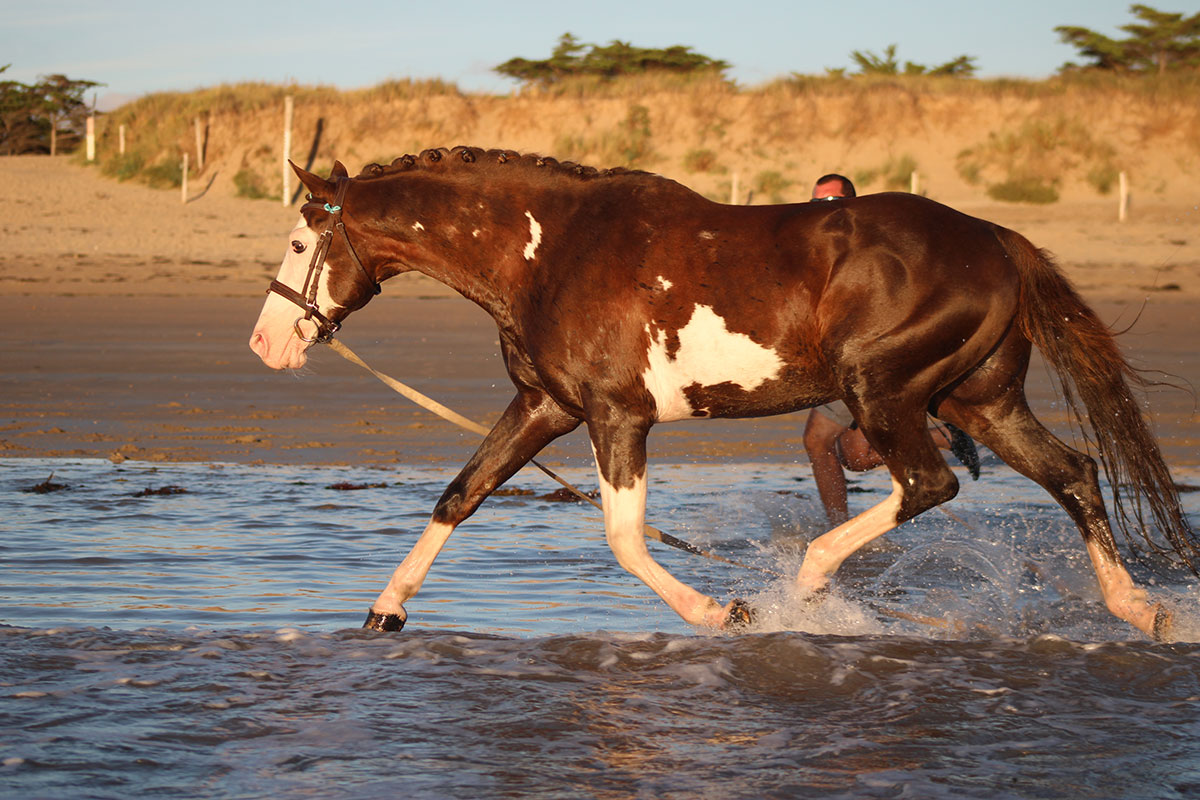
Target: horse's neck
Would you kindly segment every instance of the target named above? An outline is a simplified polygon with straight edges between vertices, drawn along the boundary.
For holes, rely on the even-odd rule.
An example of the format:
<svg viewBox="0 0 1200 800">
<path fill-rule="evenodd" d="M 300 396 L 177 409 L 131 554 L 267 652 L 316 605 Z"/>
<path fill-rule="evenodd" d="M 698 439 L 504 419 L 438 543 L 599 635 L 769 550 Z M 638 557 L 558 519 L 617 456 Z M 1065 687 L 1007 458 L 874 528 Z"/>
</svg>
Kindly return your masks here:
<svg viewBox="0 0 1200 800">
<path fill-rule="evenodd" d="M 511 315 L 515 287 L 525 285 L 528 274 L 542 266 L 544 258 L 542 221 L 549 216 L 538 209 L 562 205 L 548 202 L 548 192 L 535 190 L 515 191 L 513 186 L 482 183 L 478 185 L 447 185 L 414 200 L 411 207 L 401 210 L 395 221 L 420 255 L 410 263 L 414 268 L 449 287 L 481 306 L 499 321 Z"/>
</svg>

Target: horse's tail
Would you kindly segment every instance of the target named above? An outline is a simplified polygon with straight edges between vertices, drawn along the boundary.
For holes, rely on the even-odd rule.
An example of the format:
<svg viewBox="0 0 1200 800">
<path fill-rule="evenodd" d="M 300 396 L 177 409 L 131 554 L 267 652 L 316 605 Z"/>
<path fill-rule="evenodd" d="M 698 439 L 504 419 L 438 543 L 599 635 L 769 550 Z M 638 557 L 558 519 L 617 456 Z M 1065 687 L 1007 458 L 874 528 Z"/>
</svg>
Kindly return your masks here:
<svg viewBox="0 0 1200 800">
<path fill-rule="evenodd" d="M 1174 552 L 1192 572 L 1200 575 L 1200 543 L 1187 522 L 1177 489 L 1130 384 L 1143 391 L 1149 382 L 1125 360 L 1111 332 L 1081 298 L 1048 252 L 1037 248 L 1021 235 L 997 226 L 996 235 L 1016 267 L 1021 285 L 1017 324 L 1057 373 L 1069 409 L 1081 422 L 1088 421 L 1101 462 L 1113 492 L 1114 515 L 1122 532 L 1137 549 L 1129 528 L 1134 524 L 1152 551 L 1169 556 L 1169 550 L 1154 540 L 1146 528 L 1144 513 L 1146 506 Z"/>
</svg>

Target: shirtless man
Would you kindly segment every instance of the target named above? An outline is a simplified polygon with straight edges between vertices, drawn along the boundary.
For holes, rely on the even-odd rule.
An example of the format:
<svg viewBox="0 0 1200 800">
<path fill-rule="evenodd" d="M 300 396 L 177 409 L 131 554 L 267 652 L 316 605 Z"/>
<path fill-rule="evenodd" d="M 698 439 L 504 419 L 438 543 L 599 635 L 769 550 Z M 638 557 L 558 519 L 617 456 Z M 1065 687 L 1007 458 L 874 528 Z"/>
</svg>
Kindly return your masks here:
<svg viewBox="0 0 1200 800">
<path fill-rule="evenodd" d="M 804 443 L 812 468 L 819 495 L 830 525 L 835 526 L 848 519 L 847 488 L 844 469 L 859 472 L 882 466 L 883 460 L 866 440 L 844 403 L 837 401 L 811 409 L 805 429 Z M 979 475 L 979 457 L 973 441 L 966 433 L 948 423 L 941 422 L 930 428 L 933 438 L 938 447 L 952 452 L 976 480 Z M 836 174 L 827 174 L 817 180 L 812 195 L 812 202 L 837 200 L 856 197 L 855 189 L 849 178 Z"/>
</svg>

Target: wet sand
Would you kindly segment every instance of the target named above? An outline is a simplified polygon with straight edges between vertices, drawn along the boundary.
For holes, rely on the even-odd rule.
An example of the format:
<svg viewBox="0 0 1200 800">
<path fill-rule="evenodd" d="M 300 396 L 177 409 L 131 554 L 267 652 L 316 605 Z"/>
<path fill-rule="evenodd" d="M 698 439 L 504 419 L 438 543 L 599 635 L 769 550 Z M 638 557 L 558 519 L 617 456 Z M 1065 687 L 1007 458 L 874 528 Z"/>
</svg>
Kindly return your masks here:
<svg viewBox="0 0 1200 800">
<path fill-rule="evenodd" d="M 176 193 L 108 181 L 63 159 L 0 158 L 0 208 L 7 221 L 0 269 L 4 346 L 0 354 L 0 457 L 71 456 L 121 459 L 298 463 L 463 463 L 479 440 L 401 399 L 368 374 L 320 346 L 301 375 L 271 372 L 245 344 L 296 211 L 268 202 L 202 196 L 185 205 Z M 1062 264 L 1105 319 L 1122 329 L 1141 316 L 1121 340 L 1137 366 L 1170 372 L 1187 390 L 1161 390 L 1150 395 L 1155 419 L 1169 462 L 1200 464 L 1199 416 L 1192 387 L 1200 386 L 1200 356 L 1195 345 L 1200 327 L 1200 240 L 1188 209 L 1159 209 L 1128 228 L 1092 219 L 1089 209 L 967 209 L 1009 225 L 1057 252 Z M 480 309 L 419 275 L 387 282 L 383 295 L 350 319 L 339 337 L 374 366 L 485 425 L 497 418 L 513 394 L 499 358 L 494 324 Z M 761 420 L 671 424 L 655 428 L 650 443 L 652 459 L 675 462 L 750 461 L 805 463 L 801 439 L 804 413 Z M 1039 363 L 1030 374 L 1031 399 L 1040 417 L 1057 430 L 1065 430 L 1065 419 Z M 579 430 L 544 451 L 542 461 L 584 465 L 591 460 L 583 434 Z"/>
</svg>

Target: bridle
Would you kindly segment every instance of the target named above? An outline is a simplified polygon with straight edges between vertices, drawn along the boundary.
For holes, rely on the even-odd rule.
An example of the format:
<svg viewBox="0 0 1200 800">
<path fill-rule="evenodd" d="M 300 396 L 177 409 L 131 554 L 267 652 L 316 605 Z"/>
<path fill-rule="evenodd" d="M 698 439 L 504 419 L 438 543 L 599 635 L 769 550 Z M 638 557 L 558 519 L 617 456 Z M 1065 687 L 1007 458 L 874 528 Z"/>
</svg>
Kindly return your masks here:
<svg viewBox="0 0 1200 800">
<path fill-rule="evenodd" d="M 319 207 L 328 212 L 329 216 L 312 255 L 303 287 L 299 292 L 276 280 L 271 281 L 267 293 L 275 292 L 303 309 L 305 313 L 303 317 L 298 317 L 294 324 L 294 330 L 298 338 L 307 343 L 328 343 L 340 328 L 340 324 L 329 319 L 320 312 L 316 299 L 320 275 L 324 267 L 335 229 L 341 233 L 348 253 L 374 295 L 378 295 L 381 290 L 379 285 L 370 275 L 358 257 L 350 241 L 342 219 L 342 206 L 350 179 L 343 177 L 338 179 L 334 203 L 322 203 L 311 201 L 301 208 Z M 312 321 L 316 326 L 316 334 L 312 338 L 305 336 L 301 326 L 301 321 Z"/>
</svg>

